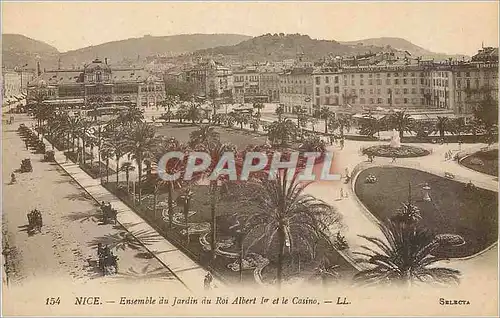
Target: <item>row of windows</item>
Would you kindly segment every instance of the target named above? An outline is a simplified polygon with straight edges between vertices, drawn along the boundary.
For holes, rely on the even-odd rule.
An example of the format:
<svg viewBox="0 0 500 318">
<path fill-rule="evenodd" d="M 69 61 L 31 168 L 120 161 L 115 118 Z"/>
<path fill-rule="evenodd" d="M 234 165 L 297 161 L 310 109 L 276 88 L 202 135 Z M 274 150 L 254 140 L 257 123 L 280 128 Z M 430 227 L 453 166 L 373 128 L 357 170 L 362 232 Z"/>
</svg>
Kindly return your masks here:
<svg viewBox="0 0 500 318">
<path fill-rule="evenodd" d="M 280 83 L 283 84 L 311 84 L 311 81 L 309 80 L 303 79 L 305 80 L 299 79 L 295 79 L 295 80 L 287 78 L 288 79 L 281 80 Z"/>
<path fill-rule="evenodd" d="M 426 89 L 422 88 L 418 91 L 417 88 L 413 88 L 409 89 L 408 88 L 400 89 L 398 88 L 394 89 L 388 88 L 385 92 L 389 95 L 393 93 L 396 95 L 403 94 L 418 94 L 416 93 L 424 94 Z M 365 95 L 365 93 L 369 93 L 371 95 L 375 94 L 379 95 L 382 94 L 382 89 L 378 88 L 380 89 L 371 89 L 367 90 L 363 89 L 359 89 L 359 91 L 355 89 L 350 89 L 350 94 L 355 95 L 359 92 L 359 95 Z M 346 89 L 344 89 L 344 94 L 347 95 L 349 91 Z"/>
<path fill-rule="evenodd" d="M 247 81 L 258 82 L 259 80 L 259 76 L 257 75 L 249 75 L 251 76 L 245 75 L 241 75 L 239 76 L 234 76 L 234 81 L 237 82 L 242 82 Z"/>
<path fill-rule="evenodd" d="M 416 85 L 420 82 L 420 85 L 429 85 L 430 82 L 428 80 L 421 78 L 419 82 L 416 78 L 410 79 L 406 79 L 406 78 L 401 80 L 399 79 L 393 79 L 395 80 L 387 79 L 385 80 L 385 84 L 388 85 L 408 85 L 413 84 L 411 85 Z M 377 78 L 374 82 L 373 79 L 369 79 L 367 83 L 363 79 L 360 79 L 359 83 L 362 87 L 366 83 L 368 84 L 366 85 L 382 85 L 382 80 Z M 355 86 L 356 82 L 352 79 L 350 83 L 351 86 Z M 348 81 L 344 79 L 344 86 L 348 86 Z"/>
<path fill-rule="evenodd" d="M 420 74 L 414 72 L 408 73 L 409 72 L 405 72 L 401 73 L 402 78 L 403 77 L 419 77 L 417 76 L 423 77 L 429 74 L 428 72 L 420 72 Z M 374 73 L 370 73 L 366 76 L 369 78 L 381 78 L 381 73 L 377 73 L 373 74 Z M 395 77 L 400 77 L 400 73 L 396 72 L 394 73 L 386 73 L 386 77 L 388 78 L 392 76 Z M 356 74 L 350 74 L 350 78 L 353 79 L 356 77 Z M 365 74 L 358 74 L 360 79 L 361 78 L 365 78 L 364 77 Z M 347 79 L 349 75 L 345 74 L 343 76 L 344 79 Z"/>
</svg>

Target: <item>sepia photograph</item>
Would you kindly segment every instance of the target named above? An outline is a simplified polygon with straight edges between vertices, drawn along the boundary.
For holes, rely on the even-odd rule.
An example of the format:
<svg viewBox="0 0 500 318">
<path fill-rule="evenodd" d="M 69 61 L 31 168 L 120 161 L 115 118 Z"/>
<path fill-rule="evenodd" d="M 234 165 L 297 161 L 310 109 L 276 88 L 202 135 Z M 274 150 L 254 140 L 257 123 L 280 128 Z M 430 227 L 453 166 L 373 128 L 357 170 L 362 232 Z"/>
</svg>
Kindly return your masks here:
<svg viewBox="0 0 500 318">
<path fill-rule="evenodd" d="M 2 259 L 2 316 L 175 316 L 299 316 L 471 316 L 498 317 L 498 115 L 499 2 L 495 1 L 327 1 L 319 2 L 297 1 L 148 1 L 2 1 L 1 189 Z"/>
</svg>

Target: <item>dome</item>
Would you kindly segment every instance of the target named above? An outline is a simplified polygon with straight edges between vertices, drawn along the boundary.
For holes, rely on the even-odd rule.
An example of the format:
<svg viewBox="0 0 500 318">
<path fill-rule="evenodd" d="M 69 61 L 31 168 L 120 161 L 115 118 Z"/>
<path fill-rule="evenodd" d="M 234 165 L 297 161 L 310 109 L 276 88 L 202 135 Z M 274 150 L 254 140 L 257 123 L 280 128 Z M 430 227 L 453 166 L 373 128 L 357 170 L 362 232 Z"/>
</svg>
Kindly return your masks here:
<svg viewBox="0 0 500 318">
<path fill-rule="evenodd" d="M 88 72 L 92 72 L 98 70 L 110 70 L 110 67 L 105 63 L 104 63 L 99 59 L 95 59 L 94 61 L 85 67 L 85 71 Z"/>
</svg>

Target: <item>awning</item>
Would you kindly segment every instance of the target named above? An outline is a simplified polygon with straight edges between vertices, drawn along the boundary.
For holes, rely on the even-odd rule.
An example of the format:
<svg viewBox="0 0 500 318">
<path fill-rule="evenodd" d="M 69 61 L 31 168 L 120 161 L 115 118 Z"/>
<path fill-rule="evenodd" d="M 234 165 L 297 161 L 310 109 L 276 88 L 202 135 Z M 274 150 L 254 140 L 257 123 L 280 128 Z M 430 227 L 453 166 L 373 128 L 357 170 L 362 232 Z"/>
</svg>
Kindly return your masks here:
<svg viewBox="0 0 500 318">
<path fill-rule="evenodd" d="M 426 120 L 433 121 L 437 120 L 438 117 L 457 118 L 457 116 L 453 114 L 414 114 L 416 115 L 411 115 L 412 118 L 416 120 L 420 120 L 422 121 Z"/>
<path fill-rule="evenodd" d="M 48 104 L 75 104 L 82 103 L 85 101 L 82 99 L 65 99 L 67 100 L 61 99 L 57 99 L 55 100 L 44 100 L 43 103 Z"/>
</svg>

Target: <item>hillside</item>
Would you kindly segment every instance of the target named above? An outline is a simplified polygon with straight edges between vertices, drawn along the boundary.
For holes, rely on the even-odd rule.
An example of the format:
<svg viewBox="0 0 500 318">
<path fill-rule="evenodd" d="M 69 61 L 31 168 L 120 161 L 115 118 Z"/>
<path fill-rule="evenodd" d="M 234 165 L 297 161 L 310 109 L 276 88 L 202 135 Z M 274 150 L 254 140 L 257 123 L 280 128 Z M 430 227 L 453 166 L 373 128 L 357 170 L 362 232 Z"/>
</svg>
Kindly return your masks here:
<svg viewBox="0 0 500 318">
<path fill-rule="evenodd" d="M 162 55 L 173 56 L 198 50 L 203 49 L 220 46 L 234 45 L 250 38 L 249 36 L 233 34 L 193 34 L 189 35 L 161 36 L 162 37 L 153 36 L 146 36 L 139 38 L 134 38 L 106 43 L 66 52 L 61 55 L 62 65 L 69 67 L 73 65 L 77 66 L 88 62 L 97 57 L 103 59 L 107 57 L 110 63 L 119 63 L 125 60 L 134 64 L 148 56 L 157 55 Z"/>
<path fill-rule="evenodd" d="M 416 56 L 420 56 L 424 58 L 445 59 L 449 57 L 457 58 L 468 57 L 464 55 L 451 55 L 443 53 L 437 53 L 433 52 L 414 44 L 407 40 L 402 38 L 392 37 L 381 37 L 379 38 L 372 38 L 361 40 L 354 41 L 340 42 L 345 45 L 357 46 L 362 47 L 369 46 L 376 46 L 388 48 L 389 47 L 399 50 L 404 51 L 408 51 L 411 55 Z"/>
<path fill-rule="evenodd" d="M 20 67 L 28 63 L 28 68 L 36 69 L 36 63 L 38 57 L 42 65 L 57 65 L 57 61 L 59 52 L 56 48 L 46 43 L 29 38 L 23 35 L 15 34 L 2 34 L 2 65 L 7 68 Z"/>
<path fill-rule="evenodd" d="M 372 46 L 365 46 L 361 47 L 344 45 L 338 42 L 331 40 L 319 40 L 310 38 L 308 35 L 292 34 L 285 35 L 283 34 L 268 34 L 253 38 L 232 46 L 218 47 L 194 52 L 193 55 L 208 56 L 223 55 L 234 60 L 267 61 L 278 61 L 296 58 L 298 54 L 303 54 L 303 57 L 308 60 L 316 60 L 328 56 L 366 53 L 370 51 L 375 52 L 381 51 L 383 48 Z"/>
</svg>

